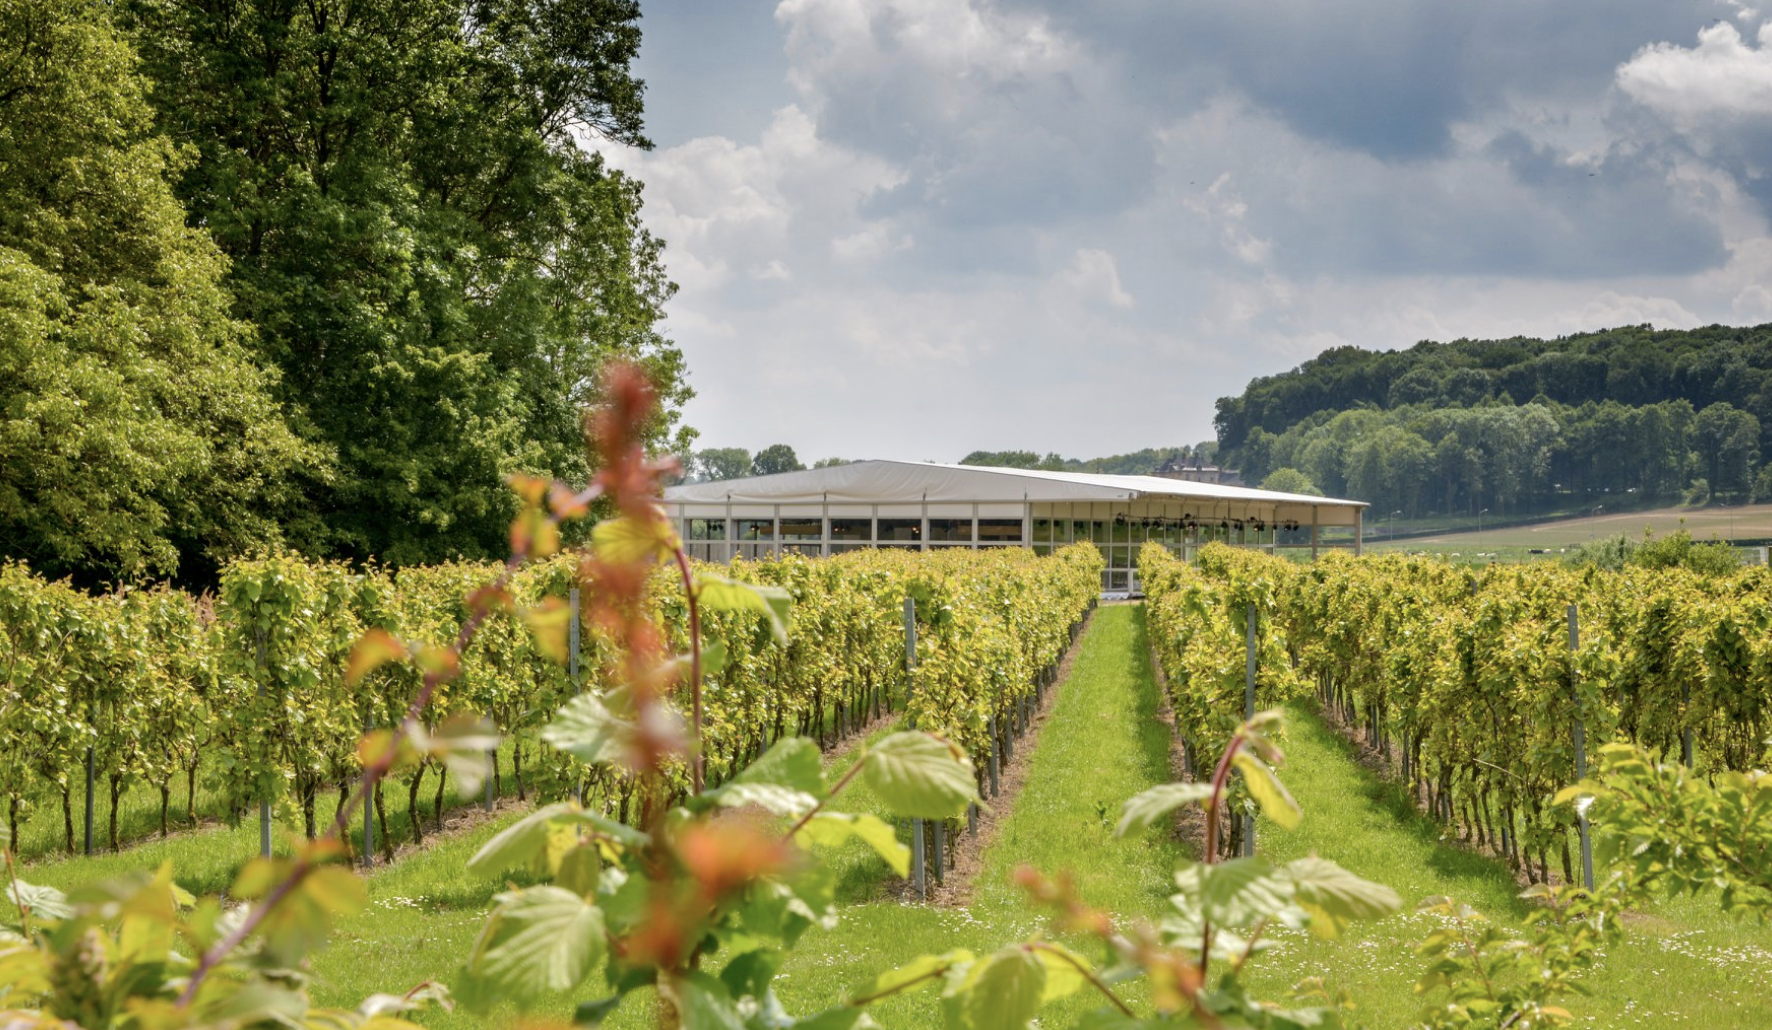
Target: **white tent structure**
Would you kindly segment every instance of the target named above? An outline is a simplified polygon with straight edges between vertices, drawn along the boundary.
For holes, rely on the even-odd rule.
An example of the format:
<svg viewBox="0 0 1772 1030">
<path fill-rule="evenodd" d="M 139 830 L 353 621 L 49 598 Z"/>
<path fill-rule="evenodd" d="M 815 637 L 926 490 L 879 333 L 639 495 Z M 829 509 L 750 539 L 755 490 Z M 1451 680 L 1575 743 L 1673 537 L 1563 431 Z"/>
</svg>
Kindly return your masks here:
<svg viewBox="0 0 1772 1030">
<path fill-rule="evenodd" d="M 1292 546 L 1309 549 L 1313 557 L 1330 543 L 1320 531 L 1329 526 L 1352 530 L 1341 538 L 1358 553 L 1365 503 L 1149 476 L 1108 475 L 881 460 L 869 460 L 820 469 L 669 487 L 662 500 L 693 556 L 714 561 L 792 552 L 821 556 L 863 548 L 914 548 L 1028 546 L 1040 554 L 1073 542 L 1092 542 L 1102 549 L 1107 565 L 1101 589 L 1108 594 L 1137 593 L 1136 553 L 1146 541 L 1158 541 L 1186 559 L 1203 543 L 1218 541 L 1270 550 Z"/>
</svg>

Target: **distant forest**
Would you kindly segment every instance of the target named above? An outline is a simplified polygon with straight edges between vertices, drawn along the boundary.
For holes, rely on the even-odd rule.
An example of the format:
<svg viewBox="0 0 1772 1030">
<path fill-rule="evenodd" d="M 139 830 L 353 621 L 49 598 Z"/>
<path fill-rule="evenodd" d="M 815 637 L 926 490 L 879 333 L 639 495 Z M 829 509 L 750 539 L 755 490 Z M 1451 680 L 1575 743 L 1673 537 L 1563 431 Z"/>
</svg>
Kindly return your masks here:
<svg viewBox="0 0 1772 1030">
<path fill-rule="evenodd" d="M 1259 482 L 1281 469 L 1296 469 L 1326 494 L 1364 500 L 1407 517 L 1454 514 L 1578 511 L 1661 502 L 1772 500 L 1772 434 L 1772 325 L 1657 331 L 1645 324 L 1550 340 L 1526 338 L 1420 343 L 1404 351 L 1373 352 L 1350 346 L 1334 348 L 1286 373 L 1254 379 L 1240 396 L 1219 399 L 1215 421 L 1222 464 L 1240 469 L 1246 482 Z"/>
</svg>

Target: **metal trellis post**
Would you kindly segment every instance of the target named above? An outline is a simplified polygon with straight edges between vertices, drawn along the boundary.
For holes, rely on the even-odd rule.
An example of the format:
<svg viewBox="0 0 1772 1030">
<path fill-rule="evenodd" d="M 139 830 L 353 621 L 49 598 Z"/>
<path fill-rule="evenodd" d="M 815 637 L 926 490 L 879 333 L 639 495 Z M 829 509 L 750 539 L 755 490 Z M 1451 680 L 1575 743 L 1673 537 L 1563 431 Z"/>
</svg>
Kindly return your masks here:
<svg viewBox="0 0 1772 1030">
<path fill-rule="evenodd" d="M 1571 657 L 1571 687 L 1575 709 L 1573 737 L 1577 780 L 1586 779 L 1585 730 L 1574 662 L 1579 643 L 1578 605 L 1571 603 L 1567 609 L 1569 642 Z M 1594 887 L 1590 828 L 1584 807 L 1578 811 L 1582 876 L 1585 889 L 1592 891 Z"/>
</svg>

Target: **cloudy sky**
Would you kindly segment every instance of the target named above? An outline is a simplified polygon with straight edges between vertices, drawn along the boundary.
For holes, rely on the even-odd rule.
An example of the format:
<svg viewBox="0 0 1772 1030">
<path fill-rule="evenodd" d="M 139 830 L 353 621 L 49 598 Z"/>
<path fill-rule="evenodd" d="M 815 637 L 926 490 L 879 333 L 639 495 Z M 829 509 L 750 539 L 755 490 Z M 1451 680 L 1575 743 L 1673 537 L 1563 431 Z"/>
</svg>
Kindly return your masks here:
<svg viewBox="0 0 1772 1030">
<path fill-rule="evenodd" d="M 1170 0 L 649 0 L 641 61 L 653 152 L 605 150 L 646 184 L 646 216 L 679 289 L 665 329 L 685 351 L 698 395 L 686 412 L 706 446 L 792 445 L 805 461 L 828 456 L 955 460 L 972 449 L 1028 449 L 1082 458 L 1209 439 L 1214 400 L 1339 344 L 1385 349 L 1466 336 L 1557 335 L 1643 321 L 1662 327 L 1772 322 L 1772 10 L 1710 0 L 1415 0 L 1276 0 L 1260 5 Z"/>
</svg>

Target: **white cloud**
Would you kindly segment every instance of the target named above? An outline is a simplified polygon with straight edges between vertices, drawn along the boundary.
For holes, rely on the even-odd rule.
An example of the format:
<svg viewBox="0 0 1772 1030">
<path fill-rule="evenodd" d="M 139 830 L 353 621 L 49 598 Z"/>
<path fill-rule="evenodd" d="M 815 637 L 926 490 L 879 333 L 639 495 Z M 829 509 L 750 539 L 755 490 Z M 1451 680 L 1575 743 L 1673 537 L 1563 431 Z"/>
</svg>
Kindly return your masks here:
<svg viewBox="0 0 1772 1030">
<path fill-rule="evenodd" d="M 1746 42 L 1734 24 L 1721 20 L 1699 31 L 1697 47 L 1685 48 L 1665 41 L 1646 46 L 1617 71 L 1617 84 L 1629 96 L 1686 130 L 1716 117 L 1731 119 L 1772 117 L 1772 22 L 1759 29 L 1757 48 Z"/>
</svg>

